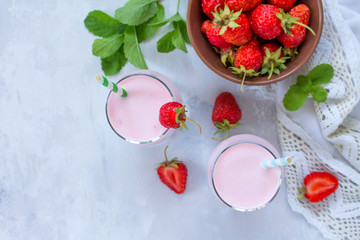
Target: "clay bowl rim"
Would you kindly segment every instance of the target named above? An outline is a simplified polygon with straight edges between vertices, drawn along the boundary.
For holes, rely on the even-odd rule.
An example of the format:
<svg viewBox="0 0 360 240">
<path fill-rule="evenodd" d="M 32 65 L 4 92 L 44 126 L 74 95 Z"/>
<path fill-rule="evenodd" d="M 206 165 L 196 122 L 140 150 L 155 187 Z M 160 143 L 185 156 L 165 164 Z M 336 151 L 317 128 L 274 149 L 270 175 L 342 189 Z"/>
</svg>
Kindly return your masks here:
<svg viewBox="0 0 360 240">
<path fill-rule="evenodd" d="M 323 27 L 323 6 L 321 0 L 315 0 L 316 4 L 318 7 L 317 15 L 318 13 L 318 25 L 315 25 L 316 29 L 311 22 L 312 18 L 310 18 L 310 25 L 316 34 L 313 38 L 312 43 L 309 48 L 307 52 L 301 51 L 301 44 L 299 47 L 299 55 L 295 56 L 298 58 L 301 56 L 300 60 L 294 67 L 286 69 L 287 71 L 282 73 L 279 75 L 273 75 L 271 79 L 267 79 L 267 75 L 250 78 L 245 79 L 244 85 L 265 85 L 274 83 L 285 79 L 296 73 L 308 60 L 314 52 L 317 46 L 321 36 Z M 196 28 L 195 24 L 191 24 L 193 18 L 198 16 L 191 11 L 193 4 L 201 4 L 201 0 L 189 0 L 188 4 L 187 13 L 187 29 L 190 41 L 197 54 L 204 63 L 214 72 L 221 77 L 233 82 L 237 83 L 241 83 L 241 78 L 233 74 L 228 70 L 225 72 L 218 70 L 215 66 L 205 55 L 200 49 L 194 35 L 194 31 L 200 31 L 200 27 Z M 208 43 L 209 47 L 209 51 L 215 51 L 211 47 L 210 43 Z M 200 13 L 204 19 L 208 17 L 203 13 Z M 304 42 L 309 38 L 310 32 L 308 32 L 306 38 Z M 314 15 L 314 11 L 313 9 L 311 15 Z M 298 4 L 303 3 L 302 2 L 296 3 Z M 291 63 L 288 62 L 286 65 Z"/>
</svg>

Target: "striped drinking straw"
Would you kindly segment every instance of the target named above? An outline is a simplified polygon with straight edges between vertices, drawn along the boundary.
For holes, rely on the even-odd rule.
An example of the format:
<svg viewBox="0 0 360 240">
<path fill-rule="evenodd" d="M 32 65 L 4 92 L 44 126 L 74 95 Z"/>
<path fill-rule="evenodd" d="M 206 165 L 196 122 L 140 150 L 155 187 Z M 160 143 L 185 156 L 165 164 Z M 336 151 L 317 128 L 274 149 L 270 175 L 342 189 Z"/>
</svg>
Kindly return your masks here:
<svg viewBox="0 0 360 240">
<path fill-rule="evenodd" d="M 99 75 L 97 75 L 96 78 L 97 81 L 101 84 L 120 96 L 122 97 L 126 97 L 127 95 L 127 91 L 125 89 L 121 88 L 120 88 L 113 82 L 106 80 L 108 79 L 103 76 Z"/>
<path fill-rule="evenodd" d="M 262 167 L 267 168 L 278 167 L 290 165 L 294 162 L 293 161 L 291 157 L 283 157 L 285 158 L 281 158 L 270 160 L 266 160 L 261 163 Z"/>
</svg>

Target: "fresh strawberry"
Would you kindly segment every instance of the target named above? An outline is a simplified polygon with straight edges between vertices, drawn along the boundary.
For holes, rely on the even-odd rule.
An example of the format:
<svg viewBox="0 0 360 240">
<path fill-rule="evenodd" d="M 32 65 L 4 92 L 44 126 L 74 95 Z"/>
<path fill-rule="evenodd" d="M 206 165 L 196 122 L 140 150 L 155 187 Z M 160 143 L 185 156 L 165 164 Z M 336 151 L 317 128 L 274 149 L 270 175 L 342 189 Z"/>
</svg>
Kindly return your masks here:
<svg viewBox="0 0 360 240">
<path fill-rule="evenodd" d="M 279 36 L 283 32 L 281 20 L 275 15 L 278 13 L 280 14 L 280 10 L 277 6 L 266 4 L 261 4 L 254 9 L 250 14 L 249 20 L 252 31 L 264 39 L 269 40 L 273 39 Z"/>
<path fill-rule="evenodd" d="M 266 4 L 261 4 L 254 9 L 250 14 L 249 20 L 250 26 L 253 32 L 258 35 L 262 38 L 268 40 L 274 39 L 279 36 L 283 33 L 292 35 L 291 34 L 290 30 L 294 28 L 295 24 L 303 26 L 311 31 L 315 35 L 312 29 L 304 24 L 297 21 L 300 18 L 295 17 L 290 14 L 285 13 L 283 9 L 277 7 L 277 6 Z"/>
<path fill-rule="evenodd" d="M 298 197 L 302 200 L 304 196 L 311 202 L 318 202 L 323 200 L 328 196 L 332 194 L 338 187 L 338 179 L 334 176 L 331 174 L 327 172 L 313 172 L 309 174 L 304 178 L 303 188 L 299 188 L 300 196 Z"/>
<path fill-rule="evenodd" d="M 209 24 L 207 27 L 206 35 L 209 41 L 213 46 L 218 47 L 221 49 L 227 49 L 231 47 L 232 45 L 232 44 L 225 41 L 221 35 L 219 35 L 220 29 L 221 28 L 215 28 L 215 24 L 213 23 L 209 23 Z"/>
<path fill-rule="evenodd" d="M 254 8 L 260 4 L 261 4 L 262 0 L 226 0 L 225 3 L 226 4 L 228 5 L 230 9 L 235 11 L 239 11 L 241 10 L 245 12 L 245 11 L 249 11 Z"/>
<path fill-rule="evenodd" d="M 176 102 L 168 102 L 163 105 L 160 109 L 159 114 L 159 120 L 162 126 L 166 128 L 172 128 L 176 129 L 179 128 L 188 130 L 185 121 L 188 120 L 195 124 L 195 125 L 199 127 L 200 131 L 200 135 L 201 133 L 201 127 L 196 123 L 192 120 L 187 117 L 185 113 L 186 113 L 185 106 L 180 103 Z"/>
<path fill-rule="evenodd" d="M 263 55 L 263 59 L 262 68 L 260 74 L 264 74 L 268 73 L 268 79 L 270 79 L 273 73 L 280 74 L 280 71 L 287 68 L 284 64 L 289 57 L 284 57 L 281 46 L 275 42 L 271 41 L 271 42 L 266 43 L 261 46 L 261 50 Z"/>
<path fill-rule="evenodd" d="M 239 122 L 242 116 L 241 110 L 238 105 L 233 95 L 229 92 L 223 92 L 216 98 L 212 114 L 212 119 L 213 123 L 218 129 L 214 135 L 220 132 L 222 133 L 226 132 L 226 135 L 222 138 L 218 139 L 213 137 L 214 140 L 222 140 L 226 139 L 229 135 L 230 130 L 239 126 L 238 122 Z"/>
<path fill-rule="evenodd" d="M 207 31 L 211 23 L 211 21 L 209 20 L 207 20 L 203 22 L 201 26 L 201 32 L 205 34 L 206 34 Z"/>
<path fill-rule="evenodd" d="M 242 90 L 243 84 L 246 76 L 258 76 L 260 72 L 257 72 L 260 68 L 262 64 L 263 58 L 261 51 L 259 47 L 259 43 L 256 39 L 252 39 L 250 42 L 240 47 L 235 54 L 234 63 L 234 67 L 230 67 L 231 70 L 233 70 L 233 73 L 239 75 L 243 77 L 241 87 L 241 92 Z"/>
<path fill-rule="evenodd" d="M 214 17 L 212 13 L 215 12 L 215 7 L 218 6 L 219 8 L 223 8 L 225 0 L 202 0 L 202 9 L 205 14 L 212 20 Z"/>
<path fill-rule="evenodd" d="M 241 14 L 241 11 L 233 13 L 229 8 L 225 3 L 224 9 L 215 10 L 213 23 L 215 24 L 215 28 L 221 29 L 219 33 L 224 40 L 229 43 L 240 46 L 245 44 L 250 41 L 252 37 L 252 33 L 250 27 L 249 22 L 247 18 L 244 14 Z"/>
<path fill-rule="evenodd" d="M 167 145 L 164 151 L 165 158 L 165 162 L 160 163 L 158 169 L 157 167 L 157 172 L 159 177 L 161 181 L 162 182 L 172 190 L 178 194 L 180 194 L 184 192 L 186 188 L 187 176 L 187 169 L 185 165 L 180 161 L 178 161 L 176 157 L 169 161 L 168 160 L 166 153 L 168 147 Z"/>
<path fill-rule="evenodd" d="M 292 17 L 296 17 L 298 23 L 305 24 L 301 25 L 297 24 L 291 28 L 290 29 L 290 34 L 288 34 L 282 33 L 278 38 L 279 41 L 286 47 L 296 47 L 300 45 L 302 43 L 306 36 L 306 31 L 307 33 L 305 26 L 303 26 L 309 24 L 310 14 L 310 10 L 306 5 L 302 4 L 300 4 L 291 9 L 289 13 Z"/>
<path fill-rule="evenodd" d="M 269 3 L 278 7 L 284 9 L 284 11 L 286 11 L 290 10 L 293 6 L 295 4 L 296 0 L 268 0 Z"/>
</svg>

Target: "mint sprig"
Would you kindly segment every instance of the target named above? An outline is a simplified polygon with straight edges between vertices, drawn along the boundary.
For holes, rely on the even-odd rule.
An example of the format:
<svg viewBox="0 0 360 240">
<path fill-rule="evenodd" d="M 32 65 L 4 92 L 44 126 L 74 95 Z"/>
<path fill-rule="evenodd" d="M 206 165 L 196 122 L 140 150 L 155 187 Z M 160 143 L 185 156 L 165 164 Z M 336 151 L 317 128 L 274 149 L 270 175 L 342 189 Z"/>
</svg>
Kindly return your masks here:
<svg viewBox="0 0 360 240">
<path fill-rule="evenodd" d="M 151 24 L 153 26 L 163 26 L 167 24 L 168 23 L 172 23 L 174 30 L 171 31 L 164 35 L 157 43 L 157 48 L 158 52 L 161 52 L 166 53 L 172 51 L 177 48 L 187 53 L 186 43 L 190 43 L 189 37 L 186 28 L 186 21 L 180 16 L 179 11 L 179 6 L 180 0 L 178 0 L 177 11 L 174 15 L 167 19 L 166 20 Z"/>
<path fill-rule="evenodd" d="M 334 70 L 332 66 L 328 64 L 320 64 L 314 68 L 309 72 L 307 76 L 299 75 L 297 78 L 297 82 L 289 88 L 288 92 L 284 95 L 283 103 L 286 110 L 291 111 L 296 111 L 305 103 L 307 98 L 310 93 L 313 98 L 313 100 L 319 103 L 326 101 L 327 97 L 327 91 L 320 85 L 329 83 L 332 78 L 334 74 Z"/>
<path fill-rule="evenodd" d="M 146 40 L 155 34 L 158 28 L 168 23 L 172 23 L 174 28 L 157 42 L 157 48 L 159 52 L 170 52 L 177 48 L 187 53 L 186 43 L 190 43 L 186 27 L 186 22 L 179 14 L 179 0 L 176 14 L 164 21 L 165 10 L 158 0 L 129 0 L 123 7 L 119 8 L 115 11 L 115 18 L 110 16 L 102 11 L 96 10 L 90 12 L 84 21 L 85 27 L 92 33 L 100 38 L 95 40 L 92 46 L 92 54 L 101 58 L 101 65 L 105 75 L 113 75 L 119 72 L 122 68 L 128 62 L 137 67 L 143 69 L 147 69 L 147 65 L 145 59 L 141 50 L 140 43 Z"/>
</svg>

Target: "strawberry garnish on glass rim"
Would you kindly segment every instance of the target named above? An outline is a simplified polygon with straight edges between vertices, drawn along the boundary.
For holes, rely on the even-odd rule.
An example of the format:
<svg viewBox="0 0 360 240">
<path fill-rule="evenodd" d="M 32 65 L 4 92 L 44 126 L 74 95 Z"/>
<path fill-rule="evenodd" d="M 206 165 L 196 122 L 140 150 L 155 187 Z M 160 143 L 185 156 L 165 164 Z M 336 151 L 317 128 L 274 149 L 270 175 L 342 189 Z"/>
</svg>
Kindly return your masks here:
<svg viewBox="0 0 360 240">
<path fill-rule="evenodd" d="M 187 130 L 189 130 L 185 122 L 187 120 L 188 120 L 196 125 L 199 129 L 201 135 L 201 128 L 197 123 L 186 116 L 186 112 L 185 107 L 187 106 L 180 104 L 182 103 L 174 102 L 168 102 L 163 105 L 160 109 L 159 114 L 159 120 L 162 126 L 166 128 L 173 128 L 175 129 L 180 128 L 181 130 L 184 128 Z"/>
</svg>

